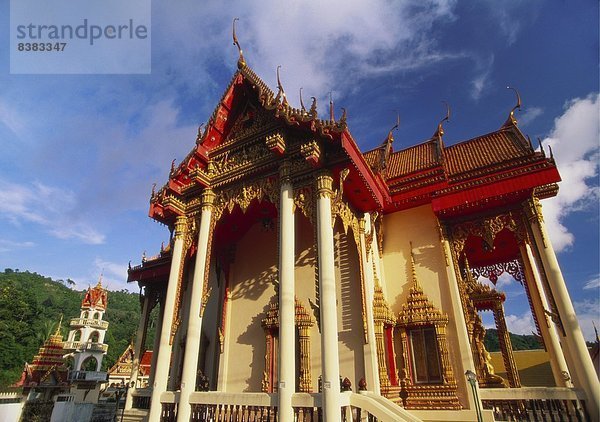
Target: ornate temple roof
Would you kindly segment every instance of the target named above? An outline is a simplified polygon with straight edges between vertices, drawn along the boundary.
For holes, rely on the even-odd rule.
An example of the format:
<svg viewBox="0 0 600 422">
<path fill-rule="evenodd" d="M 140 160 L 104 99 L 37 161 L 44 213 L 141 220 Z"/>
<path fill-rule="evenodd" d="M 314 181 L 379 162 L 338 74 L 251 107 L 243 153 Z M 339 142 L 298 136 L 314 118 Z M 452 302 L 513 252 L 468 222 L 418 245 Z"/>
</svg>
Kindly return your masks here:
<svg viewBox="0 0 600 422">
<path fill-rule="evenodd" d="M 39 350 L 37 355 L 35 355 L 31 364 L 26 363 L 21 378 L 14 386 L 22 387 L 45 386 L 43 385 L 54 386 L 66 382 L 68 370 L 65 364 L 63 357 L 65 352 L 63 348 L 63 337 L 60 333 L 62 320 L 62 317 L 55 332 L 55 333 L 48 338 Z"/>
<path fill-rule="evenodd" d="M 102 286 L 102 277 L 101 275 L 96 286 L 92 288 L 90 287 L 83 298 L 81 308 L 84 309 L 95 308 L 93 309 L 105 310 L 107 305 L 107 292 Z"/>
<path fill-rule="evenodd" d="M 128 346 L 112 367 L 108 371 L 109 376 L 122 376 L 129 377 L 132 373 L 134 354 L 134 349 L 132 344 L 129 344 Z M 139 375 L 144 376 L 149 376 L 152 357 L 152 351 L 146 350 L 143 354 L 139 366 Z"/>
</svg>

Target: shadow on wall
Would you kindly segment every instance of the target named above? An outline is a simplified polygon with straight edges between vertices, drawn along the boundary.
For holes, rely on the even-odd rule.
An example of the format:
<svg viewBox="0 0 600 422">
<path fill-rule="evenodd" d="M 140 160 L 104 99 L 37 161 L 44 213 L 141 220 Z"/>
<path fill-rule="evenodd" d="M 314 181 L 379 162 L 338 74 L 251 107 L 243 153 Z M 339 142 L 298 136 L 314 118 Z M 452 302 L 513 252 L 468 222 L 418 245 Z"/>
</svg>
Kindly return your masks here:
<svg viewBox="0 0 600 422">
<path fill-rule="evenodd" d="M 263 373 L 265 369 L 265 353 L 266 341 L 261 322 L 270 306 L 268 301 L 260 313 L 254 316 L 244 332 L 238 336 L 237 341 L 240 344 L 250 345 L 252 348 L 252 360 L 250 364 L 250 376 L 245 381 L 247 385 L 243 392 L 258 392 L 262 391 L 262 383 Z M 236 356 L 230 356 L 230 359 L 236 359 Z M 237 322 L 232 319 L 232 325 Z"/>
</svg>

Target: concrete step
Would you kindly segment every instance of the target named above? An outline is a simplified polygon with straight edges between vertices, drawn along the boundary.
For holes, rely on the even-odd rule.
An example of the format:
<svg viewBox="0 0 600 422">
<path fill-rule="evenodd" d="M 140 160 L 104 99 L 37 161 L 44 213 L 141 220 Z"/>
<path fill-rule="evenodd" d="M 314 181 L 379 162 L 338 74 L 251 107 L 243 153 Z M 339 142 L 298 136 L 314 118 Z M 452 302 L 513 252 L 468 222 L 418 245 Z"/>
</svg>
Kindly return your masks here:
<svg viewBox="0 0 600 422">
<path fill-rule="evenodd" d="M 134 409 L 129 409 L 131 410 L 126 410 L 123 415 L 123 422 L 142 422 L 146 420 L 148 414 L 148 410 Z M 119 417 L 121 416 L 119 413 Z"/>
</svg>

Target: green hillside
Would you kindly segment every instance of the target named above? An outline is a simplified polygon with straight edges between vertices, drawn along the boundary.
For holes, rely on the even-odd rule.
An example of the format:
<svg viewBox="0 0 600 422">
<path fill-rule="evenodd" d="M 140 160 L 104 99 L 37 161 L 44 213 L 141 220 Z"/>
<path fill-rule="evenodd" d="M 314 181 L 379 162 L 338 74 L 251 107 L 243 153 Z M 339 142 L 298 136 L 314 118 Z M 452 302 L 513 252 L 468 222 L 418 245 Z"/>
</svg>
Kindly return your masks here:
<svg viewBox="0 0 600 422">
<path fill-rule="evenodd" d="M 70 280 L 54 280 L 35 273 L 14 271 L 7 268 L 0 276 L 0 387 L 7 387 L 19 378 L 25 361 L 30 362 L 46 338 L 55 331 L 60 315 L 64 315 L 62 333 L 66 339 L 69 330 L 68 325 L 70 319 L 79 316 L 84 291 L 75 291 L 70 288 L 74 283 Z M 123 291 L 116 292 L 108 291 L 108 307 L 104 318 L 110 324 L 104 341 L 109 345 L 107 356 L 103 361 L 103 368 L 111 367 L 135 334 L 140 316 L 140 305 L 138 295 Z"/>
<path fill-rule="evenodd" d="M 542 346 L 535 335 L 521 335 L 509 333 L 513 350 L 524 350 L 541 349 Z M 500 351 L 497 329 L 487 329 L 485 334 L 484 345 L 489 352 Z"/>
</svg>

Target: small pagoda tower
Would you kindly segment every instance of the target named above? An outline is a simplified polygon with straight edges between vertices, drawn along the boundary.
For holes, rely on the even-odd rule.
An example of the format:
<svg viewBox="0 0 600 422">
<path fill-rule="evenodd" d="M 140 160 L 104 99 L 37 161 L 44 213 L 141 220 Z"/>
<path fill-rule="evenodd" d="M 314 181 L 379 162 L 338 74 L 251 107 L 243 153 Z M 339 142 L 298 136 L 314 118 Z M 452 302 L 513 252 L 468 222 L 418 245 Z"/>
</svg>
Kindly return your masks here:
<svg viewBox="0 0 600 422">
<path fill-rule="evenodd" d="M 80 381 L 97 382 L 106 380 L 106 373 L 100 372 L 102 361 L 108 350 L 108 345 L 104 344 L 104 338 L 109 325 L 103 318 L 107 304 L 107 292 L 102 285 L 102 275 L 96 286 L 88 289 L 82 301 L 80 317 L 70 320 L 70 332 L 64 347 L 73 359 L 72 371 L 69 377 L 71 381 L 76 382 Z"/>
<path fill-rule="evenodd" d="M 54 395 L 68 389 L 67 380 L 67 374 L 68 370 L 65 364 L 63 357 L 64 352 L 63 345 L 63 338 L 61 332 L 61 327 L 62 317 L 58 325 L 55 333 L 48 338 L 40 348 L 38 354 L 34 356 L 33 360 L 31 364 L 26 363 L 21 378 L 14 386 L 24 388 L 24 394 L 33 393 L 36 399 L 47 400 L 51 400 Z"/>
</svg>

